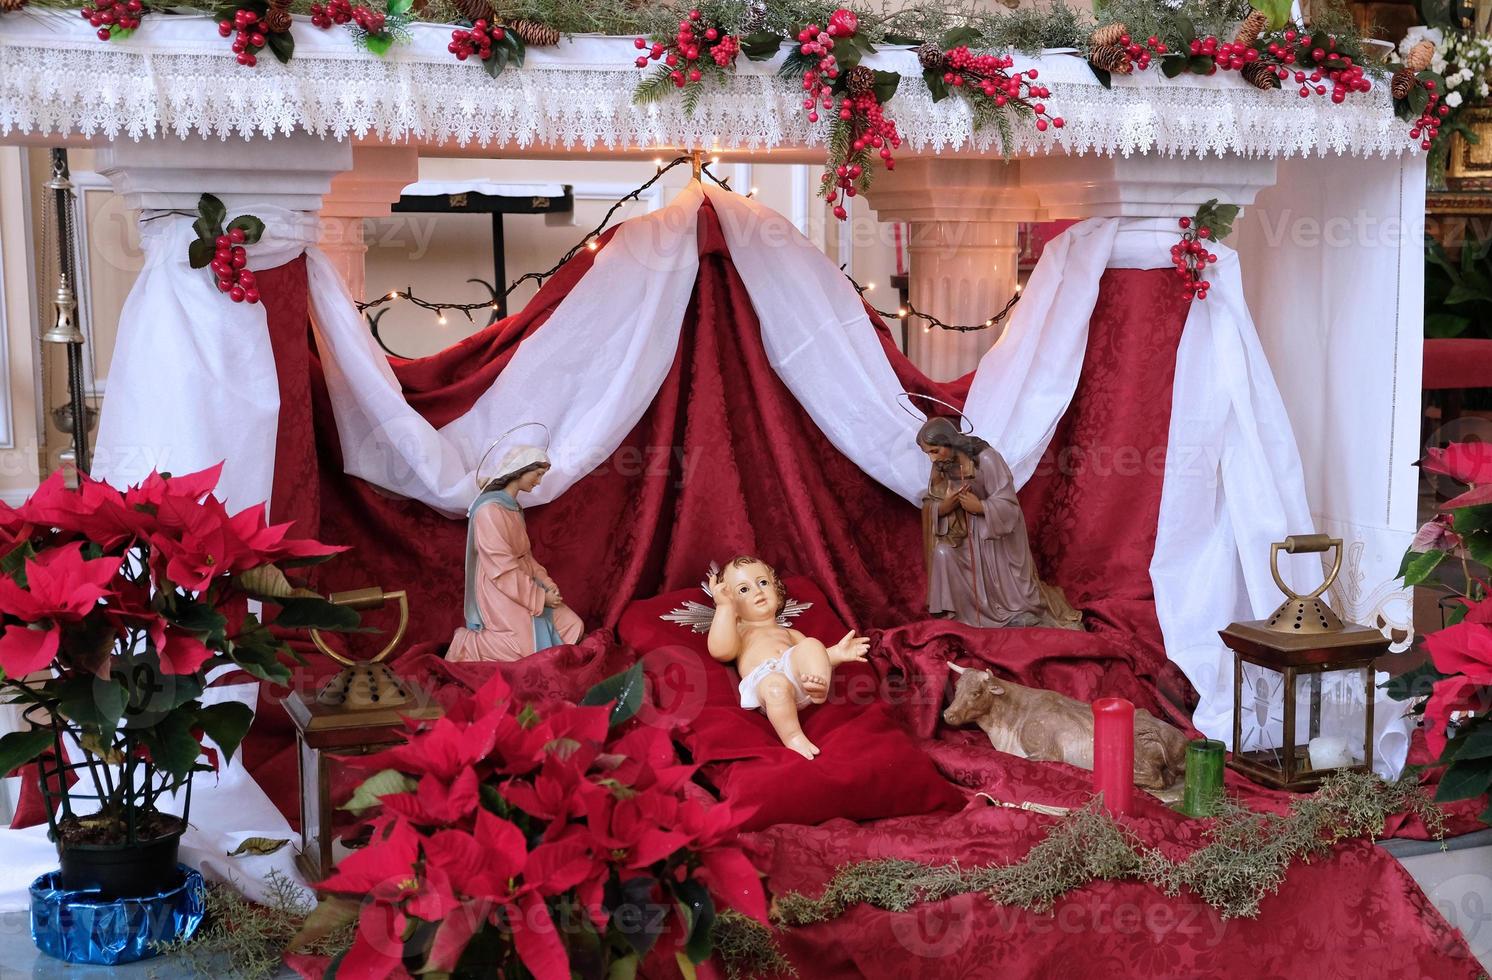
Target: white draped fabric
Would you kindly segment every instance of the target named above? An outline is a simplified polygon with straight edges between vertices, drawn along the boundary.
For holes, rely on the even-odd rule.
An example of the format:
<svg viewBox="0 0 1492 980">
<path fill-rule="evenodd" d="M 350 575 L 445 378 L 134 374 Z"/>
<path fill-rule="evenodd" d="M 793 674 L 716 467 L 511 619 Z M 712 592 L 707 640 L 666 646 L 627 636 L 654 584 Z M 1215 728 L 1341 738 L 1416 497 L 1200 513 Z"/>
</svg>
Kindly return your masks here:
<svg viewBox="0 0 1492 980">
<path fill-rule="evenodd" d="M 154 470 L 187 473 L 227 460 L 218 492 L 233 511 L 267 500 L 271 489 L 279 407 L 279 389 L 264 309 L 258 304 L 235 304 L 219 293 L 210 271 L 190 269 L 187 246 L 196 237 L 191 216 L 166 213 L 141 219 L 144 265 L 120 313 L 117 349 L 110 368 L 110 390 L 122 393 L 106 400 L 94 453 L 93 474 L 121 486 L 134 483 Z M 249 205 L 239 210 L 264 219 L 267 228 L 261 242 L 248 250 L 248 267 L 258 272 L 292 260 L 317 239 L 315 217 L 274 207 Z"/>
<path fill-rule="evenodd" d="M 706 193 L 718 213 L 732 259 L 755 307 L 770 364 L 834 445 L 865 472 L 913 503 L 926 483 L 926 461 L 914 444 L 918 420 L 896 403 L 901 388 L 851 284 L 789 221 L 749 199 L 694 183 L 667 207 L 622 225 L 542 327 L 522 343 L 505 369 L 467 413 L 437 430 L 413 410 L 328 260 L 308 248 L 312 316 L 348 473 L 449 514 L 463 514 L 475 492 L 474 470 L 491 441 L 519 422 L 541 421 L 550 428 L 553 468 L 536 501 L 552 500 L 609 457 L 651 404 L 675 356 L 698 266 L 697 215 Z M 1216 632 L 1232 620 L 1266 616 L 1280 600 L 1268 567 L 1269 543 L 1314 528 L 1292 426 L 1244 301 L 1238 257 L 1219 244 L 1208 299 L 1192 305 L 1179 347 L 1152 582 L 1168 656 L 1180 665 L 1202 697 L 1194 723 L 1212 737 L 1231 735 L 1231 661 Z M 226 304 L 204 273 L 186 268 L 187 221 L 168 217 L 148 238 L 149 263 L 125 310 L 100 438 L 100 473 L 114 482 L 131 482 L 158 462 L 181 471 L 228 459 L 229 498 L 239 505 L 266 498 L 272 483 L 277 387 L 262 308 Z M 1004 452 L 1020 485 L 1032 474 L 1074 395 L 1104 268 L 1165 268 L 1176 231 L 1170 219 L 1099 218 L 1082 221 L 1049 243 L 1002 337 L 979 362 L 966 409 L 975 430 Z M 299 219 L 283 212 L 263 214 L 271 233 L 252 253 L 259 268 L 283 261 L 306 243 Z M 1379 745 L 1379 769 L 1396 773 L 1402 765 L 1406 721 L 1385 706 L 1400 731 Z M 1286 578 L 1313 587 L 1316 561 L 1286 558 Z M 151 452 L 130 453 L 148 432 Z"/>
</svg>

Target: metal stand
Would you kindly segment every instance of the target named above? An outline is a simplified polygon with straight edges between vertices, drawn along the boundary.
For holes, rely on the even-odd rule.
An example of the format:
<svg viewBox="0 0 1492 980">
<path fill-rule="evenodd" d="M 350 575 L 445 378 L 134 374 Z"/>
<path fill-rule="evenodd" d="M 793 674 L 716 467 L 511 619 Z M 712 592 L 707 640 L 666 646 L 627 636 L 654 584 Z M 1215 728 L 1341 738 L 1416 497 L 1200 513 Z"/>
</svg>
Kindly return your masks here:
<svg viewBox="0 0 1492 980">
<path fill-rule="evenodd" d="M 76 321 L 77 303 L 73 285 L 76 280 L 74 261 L 72 215 L 72 190 L 66 149 L 54 148 L 52 152 L 52 176 L 44 186 L 52 192 L 57 235 L 59 280 L 54 302 L 55 318 L 53 326 L 41 336 L 42 342 L 66 345 L 67 367 L 74 463 L 79 473 L 88 473 L 92 464 L 88 442 L 88 423 L 82 355 L 85 338 Z"/>
</svg>

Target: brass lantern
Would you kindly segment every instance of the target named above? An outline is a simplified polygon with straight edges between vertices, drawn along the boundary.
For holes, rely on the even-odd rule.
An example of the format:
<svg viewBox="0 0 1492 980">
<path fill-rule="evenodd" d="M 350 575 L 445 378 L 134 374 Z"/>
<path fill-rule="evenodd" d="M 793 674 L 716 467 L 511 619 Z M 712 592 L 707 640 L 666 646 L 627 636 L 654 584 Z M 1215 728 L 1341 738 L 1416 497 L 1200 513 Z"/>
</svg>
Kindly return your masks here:
<svg viewBox="0 0 1492 980">
<path fill-rule="evenodd" d="M 301 840 L 296 864 L 310 882 L 324 879 L 333 868 L 334 816 L 331 781 L 337 757 L 375 752 L 403 741 L 404 718 L 433 719 L 442 713 L 438 705 L 412 685 L 398 678 L 384 662 L 402 641 L 408 626 L 408 600 L 405 591 L 387 592 L 376 587 L 331 594 L 330 602 L 359 610 L 380 610 L 387 602 L 398 602 L 399 624 L 392 638 L 374 658 L 356 661 L 330 648 L 315 629 L 310 635 L 320 651 L 344 667 L 320 689 L 314 700 L 307 701 L 297 690 L 282 702 L 296 727 L 300 798 Z"/>
<path fill-rule="evenodd" d="M 1340 572 L 1342 541 L 1322 534 L 1292 536 L 1271 546 L 1271 570 L 1287 599 L 1267 620 L 1232 623 L 1219 634 L 1234 656 L 1232 756 L 1228 765 L 1261 784 L 1288 790 L 1311 790 L 1329 773 L 1343 769 L 1371 771 L 1373 761 L 1374 661 L 1388 650 L 1389 640 L 1377 630 L 1357 624 L 1344 624 L 1322 597 Z M 1286 586 L 1278 570 L 1278 554 L 1320 553 L 1336 549 L 1334 564 L 1318 588 L 1304 596 Z M 1329 680 L 1339 702 L 1345 692 L 1354 704 L 1360 690 L 1364 704 L 1362 735 L 1322 737 L 1323 694 Z"/>
</svg>

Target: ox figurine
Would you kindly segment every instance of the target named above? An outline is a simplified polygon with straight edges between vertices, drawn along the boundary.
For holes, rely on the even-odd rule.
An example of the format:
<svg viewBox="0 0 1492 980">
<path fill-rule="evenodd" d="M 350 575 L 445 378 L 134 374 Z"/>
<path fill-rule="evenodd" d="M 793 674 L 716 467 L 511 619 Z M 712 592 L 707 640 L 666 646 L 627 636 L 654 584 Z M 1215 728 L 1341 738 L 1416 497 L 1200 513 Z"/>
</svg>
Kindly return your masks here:
<svg viewBox="0 0 1492 980">
<path fill-rule="evenodd" d="M 1062 762 L 1092 771 L 1094 722 L 1090 705 L 1053 691 L 1022 686 L 993 676 L 990 672 L 948 664 L 958 676 L 953 697 L 943 716 L 946 723 L 957 727 L 974 722 L 985 732 L 996 750 L 1032 760 Z M 1160 790 L 1179 782 L 1184 775 L 1187 738 L 1182 732 L 1139 708 L 1135 713 L 1134 783 L 1147 790 Z"/>
</svg>

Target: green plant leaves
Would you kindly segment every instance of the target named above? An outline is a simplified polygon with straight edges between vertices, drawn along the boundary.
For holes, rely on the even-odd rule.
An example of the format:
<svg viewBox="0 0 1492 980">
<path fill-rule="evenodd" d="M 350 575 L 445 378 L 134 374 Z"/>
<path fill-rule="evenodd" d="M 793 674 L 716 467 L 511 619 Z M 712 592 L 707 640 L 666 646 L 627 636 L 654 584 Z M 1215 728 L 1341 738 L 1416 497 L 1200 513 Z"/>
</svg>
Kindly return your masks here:
<svg viewBox="0 0 1492 980">
<path fill-rule="evenodd" d="M 943 73 L 932 69 L 928 69 L 923 71 L 923 77 L 931 95 L 934 103 L 941 101 L 951 94 L 948 86 L 944 79 Z"/>
<path fill-rule="evenodd" d="M 319 596 L 294 596 L 272 600 L 280 606 L 281 610 L 275 621 L 275 625 L 282 628 L 337 630 L 349 630 L 358 627 L 361 621 L 358 612 L 350 607 L 336 605 Z"/>
<path fill-rule="evenodd" d="M 55 743 L 53 733 L 48 729 L 33 729 L 26 731 L 8 733 L 0 738 L 0 778 L 8 775 L 11 771 L 36 759 Z"/>
<path fill-rule="evenodd" d="M 944 34 L 939 43 L 941 50 L 945 52 L 960 46 L 972 46 L 977 44 L 981 36 L 979 30 L 966 25 L 950 29 Z"/>
<path fill-rule="evenodd" d="M 204 238 L 199 238 L 192 241 L 189 245 L 188 257 L 191 268 L 196 269 L 206 268 L 213 261 L 215 253 L 215 245 L 211 240 Z"/>
<path fill-rule="evenodd" d="M 254 710 L 242 702 L 229 701 L 200 707 L 197 712 L 197 721 L 207 736 L 215 742 L 224 756 L 224 761 L 230 760 L 246 735 L 254 717 Z"/>
<path fill-rule="evenodd" d="M 370 777 L 358 786 L 350 798 L 340 809 L 361 813 L 379 805 L 383 796 L 413 791 L 417 785 L 413 779 L 395 769 L 385 769 Z"/>
<path fill-rule="evenodd" d="M 1216 198 L 1209 200 L 1198 209 L 1195 220 L 1199 227 L 1208 227 L 1210 234 L 1210 240 L 1220 241 L 1229 235 L 1240 210 L 1239 206 L 1228 204 L 1220 204 Z"/>
<path fill-rule="evenodd" d="M 151 728 L 139 730 L 137 737 L 149 749 L 152 761 L 160 769 L 168 773 L 178 781 L 184 780 L 193 770 L 195 762 L 201 754 L 201 746 L 193 732 L 197 713 L 193 706 L 184 706 L 169 713 Z"/>
<path fill-rule="evenodd" d="M 1249 0 L 1253 9 L 1265 14 L 1269 19 L 1268 30 L 1280 30 L 1290 21 L 1291 7 L 1291 0 Z"/>
<path fill-rule="evenodd" d="M 876 70 L 873 91 L 878 101 L 884 106 L 896 93 L 900 80 L 900 74 L 895 72 Z"/>
<path fill-rule="evenodd" d="M 1431 662 L 1427 661 L 1390 679 L 1380 687 L 1393 700 L 1402 701 L 1429 696 L 1434 683 L 1449 676 L 1441 673 Z"/>
<path fill-rule="evenodd" d="M 675 884 L 673 890 L 683 912 L 688 935 L 684 951 L 691 962 L 695 964 L 702 963 L 710 957 L 713 949 L 713 928 L 716 916 L 713 902 L 706 888 L 694 879 L 686 879 Z"/>
<path fill-rule="evenodd" d="M 223 225 L 227 217 L 226 207 L 220 199 L 213 195 L 204 193 L 200 196 L 198 206 L 199 220 L 204 223 L 201 227 L 194 223 L 194 228 L 199 230 L 199 236 L 206 237 L 200 228 L 205 227 L 210 235 L 215 236 L 222 233 Z"/>
<path fill-rule="evenodd" d="M 490 75 L 495 78 L 511 63 L 516 67 L 522 67 L 526 52 L 526 45 L 514 30 L 506 30 L 503 37 L 494 43 L 492 49 L 492 56 L 482 63 Z"/>
<path fill-rule="evenodd" d="M 601 681 L 589 690 L 580 703 L 587 706 L 596 706 L 613 703 L 609 719 L 610 725 L 616 726 L 635 716 L 642 706 L 645 692 L 645 679 L 642 665 L 640 661 L 626 671 Z"/>
<path fill-rule="evenodd" d="M 1435 794 L 1435 802 L 1449 802 L 1474 798 L 1487 791 L 1492 782 L 1492 757 L 1463 760 L 1459 757 L 1446 769 Z"/>
<path fill-rule="evenodd" d="M 1413 586 L 1426 581 L 1447 555 L 1442 550 L 1432 550 L 1427 552 L 1406 552 L 1398 576 L 1403 579 L 1406 586 Z"/>
</svg>

